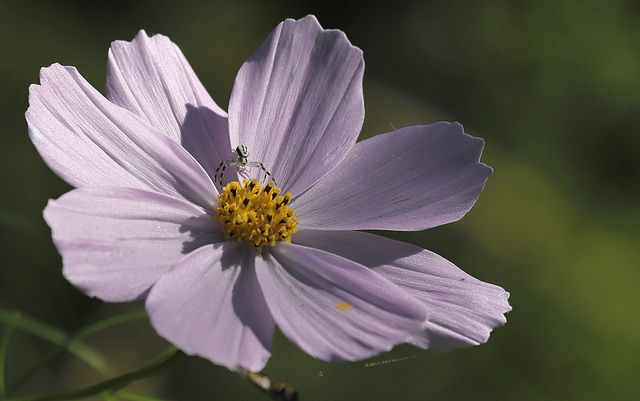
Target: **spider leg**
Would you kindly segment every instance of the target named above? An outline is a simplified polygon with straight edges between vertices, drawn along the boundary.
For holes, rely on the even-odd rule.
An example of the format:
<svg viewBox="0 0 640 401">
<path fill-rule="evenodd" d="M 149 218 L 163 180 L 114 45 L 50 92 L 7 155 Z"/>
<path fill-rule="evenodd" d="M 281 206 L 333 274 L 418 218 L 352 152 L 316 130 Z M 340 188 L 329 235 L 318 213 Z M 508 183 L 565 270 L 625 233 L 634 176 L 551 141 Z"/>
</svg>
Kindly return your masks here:
<svg viewBox="0 0 640 401">
<path fill-rule="evenodd" d="M 216 179 L 217 181 L 218 173 L 220 170 L 219 180 L 220 188 L 224 187 L 223 186 L 223 178 L 226 167 L 231 166 L 240 166 L 239 162 L 227 160 L 220 163 L 220 164 L 216 170 L 214 177 L 214 183 Z"/>
<path fill-rule="evenodd" d="M 218 175 L 220 171 L 220 178 L 219 176 L 220 182 L 219 180 L 220 186 L 221 189 L 222 187 L 222 179 L 226 166 L 226 162 L 224 161 L 222 161 L 218 167 L 215 172 L 214 178 L 214 182 L 218 180 Z"/>
<path fill-rule="evenodd" d="M 259 162 L 253 162 L 257 164 L 257 167 L 259 167 L 264 171 L 266 175 L 268 175 L 273 182 L 275 187 L 276 186 L 277 186 L 276 182 L 274 178 L 264 166 L 263 163 Z"/>
</svg>

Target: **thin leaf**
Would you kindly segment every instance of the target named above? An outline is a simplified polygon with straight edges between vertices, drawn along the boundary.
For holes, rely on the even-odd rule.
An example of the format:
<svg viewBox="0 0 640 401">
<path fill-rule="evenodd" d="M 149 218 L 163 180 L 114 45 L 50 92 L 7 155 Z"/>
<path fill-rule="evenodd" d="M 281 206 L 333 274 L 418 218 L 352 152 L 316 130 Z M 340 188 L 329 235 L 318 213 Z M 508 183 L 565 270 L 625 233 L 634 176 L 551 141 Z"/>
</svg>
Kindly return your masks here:
<svg viewBox="0 0 640 401">
<path fill-rule="evenodd" d="M 20 314 L 16 311 L 8 320 L 5 328 L 0 339 L 0 400 L 3 400 L 5 397 L 5 368 L 6 354 L 8 346 L 9 339 L 15 326 L 15 322 L 20 318 Z"/>
<path fill-rule="evenodd" d="M 117 394 L 120 398 L 131 401 L 168 401 L 159 398 L 151 397 L 123 390 L 122 390 L 117 393 Z"/>
<path fill-rule="evenodd" d="M 108 362 L 95 350 L 82 342 L 75 340 L 68 341 L 69 336 L 62 331 L 54 327 L 31 318 L 21 315 L 15 322 L 15 328 L 19 329 L 46 340 L 64 348 L 102 374 L 107 375 L 110 370 Z M 0 322 L 8 323 L 14 315 L 14 313 L 0 308 Z"/>
<path fill-rule="evenodd" d="M 135 371 L 124 374 L 102 382 L 95 385 L 80 389 L 36 396 L 31 396 L 6 400 L 7 401 L 46 401 L 71 400 L 84 398 L 99 395 L 107 391 L 115 392 L 137 380 L 152 377 L 162 373 L 179 363 L 186 355 L 174 347 L 170 347 L 168 350 L 162 353 L 148 364 Z"/>
<path fill-rule="evenodd" d="M 76 333 L 71 337 L 74 339 L 80 338 L 109 327 L 114 325 L 139 318 L 146 317 L 146 312 L 144 308 L 140 308 L 135 310 L 118 315 L 106 318 L 87 326 Z"/>
<path fill-rule="evenodd" d="M 42 231 L 40 225 L 34 221 L 28 218 L 11 211 L 4 209 L 0 209 L 0 224 L 10 226 L 8 227 L 17 228 L 29 232 L 34 233 Z"/>
<path fill-rule="evenodd" d="M 104 393 L 100 395 L 107 401 L 119 401 L 119 399 L 115 397 L 111 391 L 104 392 Z"/>
<path fill-rule="evenodd" d="M 69 344 L 81 338 L 98 331 L 120 323 L 146 316 L 145 310 L 142 308 L 136 310 L 104 319 L 94 323 L 65 338 L 63 342 L 58 344 L 47 352 L 41 359 L 16 381 L 11 390 L 13 391 L 17 389 L 22 385 L 50 360 L 61 352 L 68 348 Z M 106 376 L 106 372 L 99 372 Z"/>
</svg>

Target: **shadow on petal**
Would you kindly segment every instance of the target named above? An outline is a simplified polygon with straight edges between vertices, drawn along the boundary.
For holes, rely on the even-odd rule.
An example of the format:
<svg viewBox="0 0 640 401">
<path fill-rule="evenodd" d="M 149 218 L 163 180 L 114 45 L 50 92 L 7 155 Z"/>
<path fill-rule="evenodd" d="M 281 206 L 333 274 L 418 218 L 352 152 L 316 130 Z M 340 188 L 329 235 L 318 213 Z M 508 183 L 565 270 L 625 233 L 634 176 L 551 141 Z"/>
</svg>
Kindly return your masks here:
<svg viewBox="0 0 640 401">
<path fill-rule="evenodd" d="M 213 182 L 215 171 L 222 161 L 231 159 L 232 153 L 232 147 L 229 136 L 228 123 L 228 119 L 205 107 L 195 107 L 190 104 L 186 105 L 187 111 L 183 124 L 180 128 L 181 140 L 181 145 L 197 160 L 207 173 Z M 229 178 L 235 178 L 230 174 L 235 174 L 235 169 L 230 169 L 229 173 Z"/>
</svg>

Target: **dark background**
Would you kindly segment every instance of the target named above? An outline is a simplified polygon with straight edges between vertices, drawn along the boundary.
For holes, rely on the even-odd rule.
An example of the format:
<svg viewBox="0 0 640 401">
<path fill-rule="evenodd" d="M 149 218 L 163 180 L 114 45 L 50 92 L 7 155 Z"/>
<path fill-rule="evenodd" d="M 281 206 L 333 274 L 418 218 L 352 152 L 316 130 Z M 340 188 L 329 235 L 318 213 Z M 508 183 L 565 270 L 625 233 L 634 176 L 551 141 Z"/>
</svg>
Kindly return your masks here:
<svg viewBox="0 0 640 401">
<path fill-rule="evenodd" d="M 179 45 L 216 102 L 225 110 L 237 70 L 282 19 L 315 14 L 324 27 L 344 30 L 352 43 L 363 49 L 366 63 L 364 87 L 367 114 L 362 138 L 401 127 L 443 120 L 460 121 L 469 133 L 487 140 L 483 161 L 496 169 L 474 209 L 458 223 L 418 233 L 388 234 L 437 252 L 475 276 L 510 290 L 513 309 L 506 326 L 495 331 L 487 345 L 450 352 L 430 352 L 403 345 L 375 360 L 407 359 L 368 368 L 363 363 L 327 364 L 307 356 L 277 333 L 272 357 L 265 372 L 298 388 L 304 400 L 628 400 L 640 398 L 640 270 L 640 209 L 640 3 L 620 0 L 502 1 L 242 1 L 0 1 L 0 308 L 16 310 L 71 333 L 95 320 L 136 308 L 141 304 L 109 305 L 83 296 L 61 276 L 61 262 L 41 214 L 48 198 L 55 198 L 71 189 L 47 169 L 29 140 L 24 119 L 29 84 L 38 82 L 39 69 L 54 62 L 75 66 L 99 91 L 104 89 L 107 49 L 113 39 L 131 40 L 140 28 L 166 35 Z M 168 374 L 138 383 L 132 389 L 151 396 L 179 400 L 267 400 L 236 374 L 198 358 L 189 358 Z M 166 346 L 143 318 L 91 336 L 86 340 L 114 365 L 114 375 L 136 368 Z M 84 386 L 102 380 L 98 374 L 67 353 L 57 358 L 22 391 L 29 394 Z M 49 346 L 32 336 L 16 331 L 9 341 L 7 376 L 9 383 Z"/>
</svg>

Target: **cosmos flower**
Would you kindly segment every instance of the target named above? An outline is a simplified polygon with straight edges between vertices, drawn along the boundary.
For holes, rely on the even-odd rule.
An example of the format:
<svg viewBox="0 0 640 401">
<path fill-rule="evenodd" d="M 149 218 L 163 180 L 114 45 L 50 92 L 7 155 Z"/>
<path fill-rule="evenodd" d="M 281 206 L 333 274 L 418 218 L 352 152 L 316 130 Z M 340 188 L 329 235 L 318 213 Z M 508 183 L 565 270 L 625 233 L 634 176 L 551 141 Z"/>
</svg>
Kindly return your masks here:
<svg viewBox="0 0 640 401">
<path fill-rule="evenodd" d="M 431 349 L 448 349 L 484 343 L 493 328 L 505 323 L 504 313 L 510 309 L 504 289 L 477 280 L 438 255 L 418 247 L 357 230 L 423 230 L 460 219 L 473 205 L 493 170 L 479 161 L 484 140 L 467 135 L 459 124 L 446 122 L 404 128 L 356 143 L 364 117 L 362 82 L 364 64 L 361 50 L 351 45 L 342 31 L 322 29 L 313 15 L 297 21 L 285 20 L 238 72 L 227 114 L 210 97 L 177 46 L 161 34 L 150 37 L 142 30 L 132 42 L 115 41 L 109 51 L 106 97 L 97 91 L 73 68 L 55 64 L 41 71 L 40 85 L 31 85 L 27 118 L 30 136 L 48 166 L 75 189 L 47 204 L 44 215 L 63 260 L 63 276 L 85 293 L 111 303 L 144 299 L 151 323 L 159 334 L 189 354 L 196 354 L 232 369 L 261 370 L 268 361 L 275 325 L 293 342 L 310 355 L 326 361 L 353 361 L 376 355 L 404 342 Z"/>
</svg>

